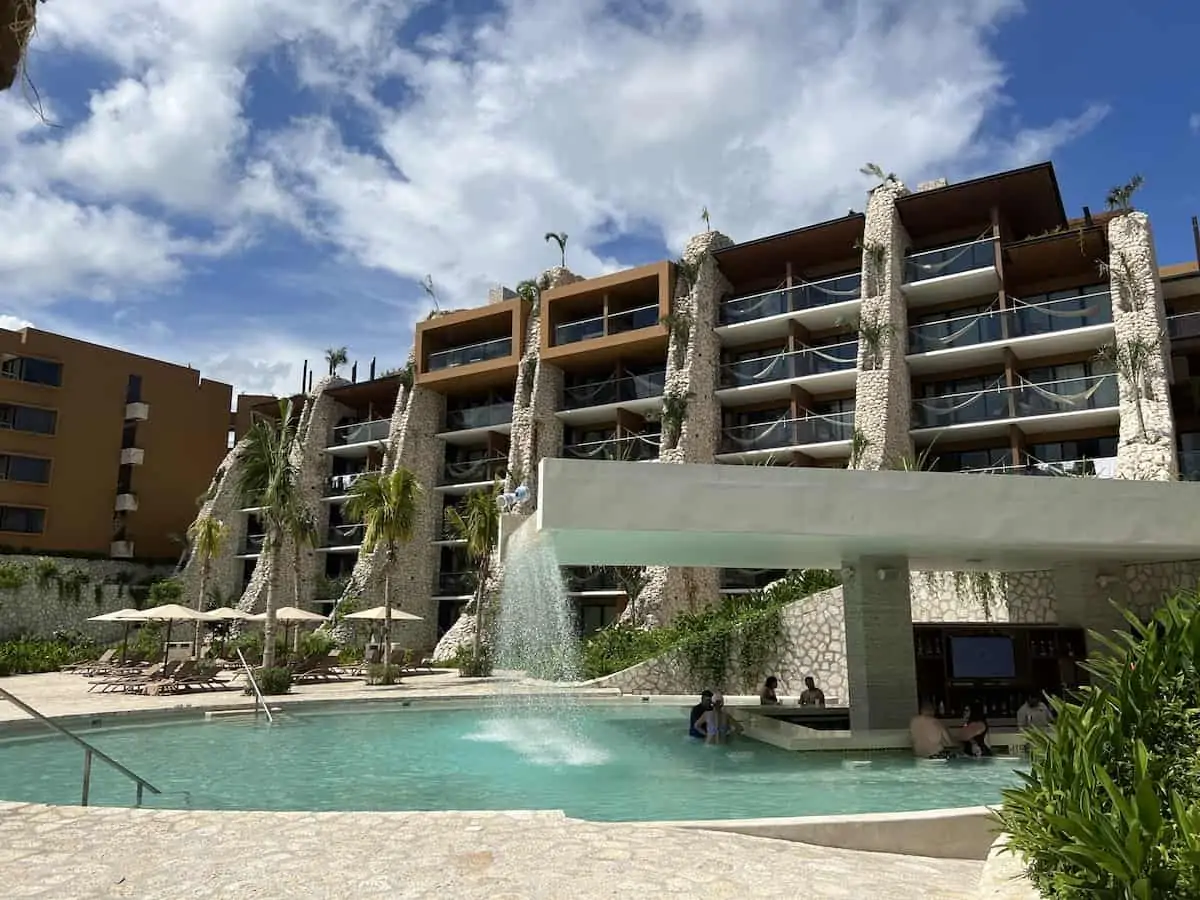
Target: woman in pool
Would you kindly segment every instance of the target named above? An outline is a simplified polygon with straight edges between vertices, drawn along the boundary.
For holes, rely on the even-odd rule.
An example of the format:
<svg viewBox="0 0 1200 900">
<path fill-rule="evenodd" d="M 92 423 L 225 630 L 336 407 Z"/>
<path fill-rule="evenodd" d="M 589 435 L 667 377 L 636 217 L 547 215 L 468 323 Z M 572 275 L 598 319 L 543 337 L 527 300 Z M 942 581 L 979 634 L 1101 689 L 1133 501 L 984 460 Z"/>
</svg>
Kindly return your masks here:
<svg viewBox="0 0 1200 900">
<path fill-rule="evenodd" d="M 698 729 L 705 737 L 705 744 L 716 744 L 725 743 L 732 735 L 742 733 L 742 726 L 725 710 L 723 695 L 719 692 L 715 692 L 712 698 L 712 707 L 705 712 L 697 724 Z"/>
<path fill-rule="evenodd" d="M 963 743 L 963 749 L 966 754 L 977 758 L 984 757 L 990 757 L 995 754 L 987 741 L 989 726 L 981 705 L 976 703 L 970 706 L 964 725 L 959 734 L 960 739 Z"/>
<path fill-rule="evenodd" d="M 777 695 L 778 681 L 777 676 L 771 676 L 766 679 L 760 695 L 760 703 L 763 705 L 778 705 L 780 702 Z"/>
</svg>

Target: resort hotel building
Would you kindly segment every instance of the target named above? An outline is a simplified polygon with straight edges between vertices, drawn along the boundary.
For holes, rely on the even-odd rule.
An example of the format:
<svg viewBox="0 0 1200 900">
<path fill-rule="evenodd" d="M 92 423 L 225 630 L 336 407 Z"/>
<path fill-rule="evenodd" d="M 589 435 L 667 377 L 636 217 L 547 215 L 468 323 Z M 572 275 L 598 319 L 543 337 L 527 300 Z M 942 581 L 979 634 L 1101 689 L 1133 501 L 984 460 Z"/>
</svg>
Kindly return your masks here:
<svg viewBox="0 0 1200 900">
<path fill-rule="evenodd" d="M 344 502 L 356 476 L 405 465 L 425 488 L 425 508 L 390 577 L 395 604 L 424 620 L 403 626 L 406 645 L 427 652 L 456 622 L 475 590 L 464 546 L 443 528 L 444 509 L 501 479 L 530 488 L 523 512 L 536 507 L 538 462 L 546 458 L 850 469 L 928 468 L 983 477 L 1063 476 L 1163 480 L 1193 477 L 1200 469 L 1200 274 L 1197 262 L 1160 267 L 1148 217 L 1125 208 L 1067 214 L 1052 165 L 1045 163 L 956 184 L 883 182 L 870 193 L 866 211 L 739 243 L 714 230 L 695 235 L 680 258 L 585 280 L 559 266 L 514 289 L 494 288 L 482 306 L 434 315 L 417 326 L 411 368 L 360 381 L 331 376 L 309 383 L 300 399 L 298 466 L 321 535 L 315 547 L 285 548 L 276 584 L 287 598 L 299 576 L 302 602 L 327 606 L 344 594 L 371 606 L 380 601 L 384 555 L 359 553 L 363 528 L 345 517 Z M 1053 587 L 1036 578 L 963 579 L 949 572 L 913 575 L 913 622 L 1054 624 Z M 255 510 L 241 508 L 236 475 L 241 447 L 235 446 L 217 469 L 202 512 L 227 521 L 232 534 L 214 576 L 248 606 L 259 606 L 269 573 Z M 782 576 L 779 570 L 653 567 L 637 604 L 650 621 L 667 622 L 676 611 L 712 603 L 722 592 L 752 591 Z M 606 568 L 572 568 L 563 572 L 584 632 L 615 621 L 627 601 Z M 1081 649 L 1052 637 L 1043 649 L 1050 659 Z"/>
</svg>

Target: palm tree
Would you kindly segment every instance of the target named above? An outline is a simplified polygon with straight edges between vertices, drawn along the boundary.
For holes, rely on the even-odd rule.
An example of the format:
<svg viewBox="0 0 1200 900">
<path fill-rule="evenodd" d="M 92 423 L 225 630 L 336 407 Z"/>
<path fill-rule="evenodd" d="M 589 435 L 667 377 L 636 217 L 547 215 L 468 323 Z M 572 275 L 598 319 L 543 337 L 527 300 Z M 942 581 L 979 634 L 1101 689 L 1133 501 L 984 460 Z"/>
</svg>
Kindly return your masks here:
<svg viewBox="0 0 1200 900">
<path fill-rule="evenodd" d="M 701 210 L 700 217 L 705 224 L 706 232 L 711 232 L 711 224 L 709 211 L 706 205 L 704 205 Z"/>
<path fill-rule="evenodd" d="M 348 362 L 348 348 L 343 346 L 338 348 L 327 348 L 325 352 L 325 358 L 329 367 L 329 375 L 333 376 L 337 374 L 337 369 Z"/>
<path fill-rule="evenodd" d="M 291 459 L 296 440 L 297 417 L 290 399 L 280 402 L 278 418 L 255 414 L 247 436 L 239 478 L 239 487 L 244 507 L 258 508 L 265 532 L 261 559 L 270 567 L 266 587 L 263 668 L 273 668 L 275 659 L 276 600 L 275 591 L 283 540 L 302 507 L 298 468 Z"/>
<path fill-rule="evenodd" d="M 565 268 L 565 249 L 568 239 L 568 235 L 564 232 L 557 233 L 553 232 L 547 232 L 544 238 L 546 242 L 554 241 L 558 246 L 560 250 L 560 264 L 561 268 Z"/>
<path fill-rule="evenodd" d="M 491 573 L 492 556 L 498 542 L 500 516 L 498 498 L 502 490 L 502 483 L 496 482 L 490 490 L 477 490 L 469 492 L 462 502 L 461 507 L 448 507 L 445 511 L 445 520 L 449 531 L 466 544 L 466 551 L 475 569 L 476 579 L 474 598 L 476 620 L 473 647 L 474 660 L 478 661 L 481 655 L 484 624 L 483 600 L 486 583 Z"/>
<path fill-rule="evenodd" d="M 421 283 L 422 288 L 433 303 L 435 315 L 440 312 L 440 305 L 431 274 L 427 274 L 425 278 Z"/>
<path fill-rule="evenodd" d="M 197 518 L 188 528 L 187 534 L 194 556 L 200 560 L 200 573 L 195 607 L 198 612 L 203 612 L 204 600 L 207 594 L 212 558 L 219 554 L 227 536 L 227 527 L 222 521 L 209 515 L 204 515 Z M 201 641 L 201 624 L 197 620 L 194 638 L 194 655 L 199 657 Z"/>
<path fill-rule="evenodd" d="M 1127 212 L 1132 209 L 1132 196 L 1144 185 L 1144 177 L 1136 173 L 1127 183 L 1110 189 L 1106 197 L 1106 205 L 1109 210 Z"/>
<path fill-rule="evenodd" d="M 385 674 L 390 663 L 391 645 L 390 635 L 391 617 L 390 571 L 397 558 L 399 545 L 408 543 L 413 538 L 423 493 L 422 487 L 411 470 L 401 466 L 389 474 L 374 473 L 361 476 L 353 484 L 346 506 L 347 516 L 363 523 L 366 528 L 360 553 L 371 553 L 380 543 L 385 547 L 388 564 L 384 571 L 384 656 Z"/>
</svg>

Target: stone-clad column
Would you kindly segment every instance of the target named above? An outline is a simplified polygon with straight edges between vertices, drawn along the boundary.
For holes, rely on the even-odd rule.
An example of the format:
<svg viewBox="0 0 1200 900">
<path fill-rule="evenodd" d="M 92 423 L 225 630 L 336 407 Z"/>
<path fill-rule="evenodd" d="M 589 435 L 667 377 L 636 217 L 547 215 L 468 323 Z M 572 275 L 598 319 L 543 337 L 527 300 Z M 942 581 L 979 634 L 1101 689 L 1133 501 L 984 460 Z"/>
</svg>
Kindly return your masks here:
<svg viewBox="0 0 1200 900">
<path fill-rule="evenodd" d="M 196 519 L 210 517 L 222 522 L 226 529 L 224 542 L 219 552 L 210 562 L 207 589 L 210 596 L 218 595 L 231 601 L 240 591 L 244 561 L 236 556 L 241 552 L 247 529 L 247 515 L 241 512 L 244 505 L 241 493 L 241 458 L 249 443 L 244 439 L 229 451 L 217 469 L 206 493 Z M 194 606 L 200 586 L 201 559 L 190 552 L 184 570 L 179 574 L 185 605 Z"/>
<path fill-rule="evenodd" d="M 845 609 L 846 654 L 852 731 L 906 729 L 918 705 L 908 565 L 907 559 L 860 558 L 848 561 L 843 568 L 843 598 Z"/>
<path fill-rule="evenodd" d="M 1174 420 L 1170 401 L 1169 368 L 1165 309 L 1151 227 L 1147 216 L 1140 212 L 1128 212 L 1111 219 L 1108 225 L 1110 286 L 1113 304 L 1114 342 L 1109 352 L 1115 363 L 1119 388 L 1120 424 L 1116 478 L 1143 480 L 1176 480 L 1178 476 Z"/>
<path fill-rule="evenodd" d="M 1129 600 L 1127 583 L 1123 565 L 1114 565 L 1106 567 L 1087 564 L 1063 564 L 1052 569 L 1057 624 L 1084 628 L 1089 655 L 1102 648 L 1091 635 L 1095 632 L 1106 637 L 1117 631 L 1129 631 L 1129 625 L 1120 610 L 1127 608 Z"/>
<path fill-rule="evenodd" d="M 711 252 L 733 245 L 733 240 L 718 231 L 708 231 L 690 238 L 676 272 L 677 281 L 668 342 L 664 396 L 663 440 L 658 461 L 664 464 L 706 464 L 714 461 L 721 429 L 721 406 L 716 396 L 720 365 L 720 343 L 715 331 L 721 297 L 732 288 L 717 266 Z M 676 613 L 713 603 L 720 594 L 720 569 L 652 566 L 647 569 L 647 582 L 635 605 L 640 623 L 655 625 L 667 624 Z M 683 408 L 682 422 L 671 422 L 670 407 Z"/>
<path fill-rule="evenodd" d="M 898 214 L 895 200 L 908 192 L 901 183 L 889 181 L 875 189 L 869 197 L 864 228 L 862 274 L 862 299 L 859 320 L 859 348 L 853 445 L 849 468 L 874 470 L 895 468 L 913 451 L 909 434 L 911 412 L 911 383 L 906 359 L 907 343 L 907 308 L 901 289 L 904 259 L 908 238 Z"/>
</svg>

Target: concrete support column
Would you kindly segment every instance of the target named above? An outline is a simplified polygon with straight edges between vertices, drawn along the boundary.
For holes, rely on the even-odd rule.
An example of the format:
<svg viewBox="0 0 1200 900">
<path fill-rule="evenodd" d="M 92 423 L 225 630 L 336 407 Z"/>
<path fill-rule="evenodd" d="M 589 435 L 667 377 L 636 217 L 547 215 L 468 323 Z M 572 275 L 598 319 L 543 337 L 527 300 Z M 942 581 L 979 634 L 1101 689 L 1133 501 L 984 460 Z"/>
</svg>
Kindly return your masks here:
<svg viewBox="0 0 1200 900">
<path fill-rule="evenodd" d="M 1054 567 L 1053 576 L 1057 623 L 1064 626 L 1084 628 L 1088 632 L 1087 643 L 1089 656 L 1099 648 L 1091 635 L 1093 631 L 1107 636 L 1116 631 L 1128 631 L 1128 624 L 1120 611 L 1128 606 L 1129 595 L 1122 567 L 1117 565 L 1108 567 L 1091 564 L 1071 564 Z"/>
<path fill-rule="evenodd" d="M 852 731 L 905 729 L 917 708 L 917 690 L 908 562 L 905 558 L 865 557 L 847 562 L 843 568 L 846 651 Z"/>
</svg>

